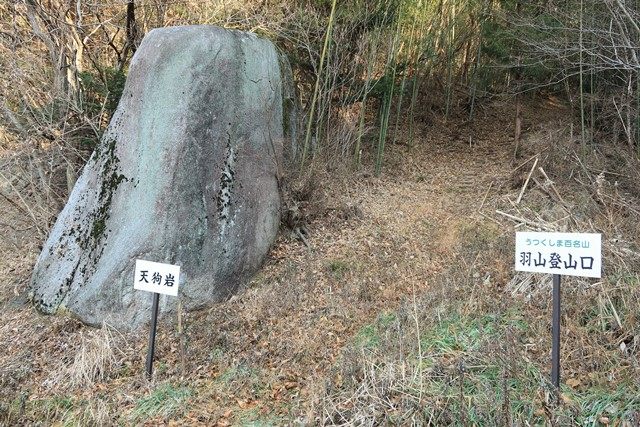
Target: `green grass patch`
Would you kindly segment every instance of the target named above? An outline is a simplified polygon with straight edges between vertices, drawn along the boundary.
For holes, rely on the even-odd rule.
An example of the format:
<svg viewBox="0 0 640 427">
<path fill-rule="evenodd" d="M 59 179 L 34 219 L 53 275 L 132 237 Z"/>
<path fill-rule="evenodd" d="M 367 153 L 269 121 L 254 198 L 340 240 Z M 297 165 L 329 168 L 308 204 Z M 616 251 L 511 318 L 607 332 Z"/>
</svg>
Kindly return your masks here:
<svg viewBox="0 0 640 427">
<path fill-rule="evenodd" d="M 383 312 L 378 317 L 376 321 L 361 328 L 355 338 L 356 347 L 372 349 L 379 346 L 381 342 L 381 336 L 396 319 L 396 314 Z"/>
<path fill-rule="evenodd" d="M 28 400 L 27 394 L 22 394 L 11 402 L 6 409 L 6 413 L 0 413 L 0 425 L 47 425 L 66 426 L 105 425 L 112 422 L 116 417 L 101 396 L 88 399 L 79 399 L 64 395 L 58 395 L 42 399 Z"/>
<path fill-rule="evenodd" d="M 597 426 L 602 425 L 602 420 L 608 419 L 611 425 L 618 425 L 623 421 L 630 422 L 632 426 L 640 422 L 640 385 L 626 384 L 624 385 L 619 385 L 617 389 L 611 390 L 600 388 L 593 388 L 578 392 L 569 388 L 563 390 L 565 394 L 577 407 L 576 414 L 574 418 L 577 424 L 583 426 Z"/>
<path fill-rule="evenodd" d="M 139 399 L 132 414 L 133 419 L 137 422 L 152 418 L 159 417 L 166 419 L 178 416 L 184 412 L 187 408 L 189 399 L 192 393 L 191 389 L 184 387 L 177 387 L 168 383 L 158 386 L 149 396 Z"/>
<path fill-rule="evenodd" d="M 223 371 L 216 380 L 226 385 L 232 384 L 233 382 L 245 380 L 250 380 L 258 376 L 255 370 L 243 364 L 238 364 L 240 365 L 230 367 Z"/>
<path fill-rule="evenodd" d="M 267 415 L 261 414 L 257 408 L 254 408 L 240 412 L 237 417 L 240 426 L 245 427 L 275 427 L 287 424 L 281 417 L 271 415 Z"/>
<path fill-rule="evenodd" d="M 519 310 L 512 310 L 503 315 L 489 314 L 477 317 L 467 317 L 454 313 L 440 322 L 432 329 L 424 333 L 421 338 L 422 349 L 428 352 L 433 353 L 436 357 L 453 353 L 462 353 L 476 351 L 489 340 L 498 340 L 508 326 L 520 331 L 528 331 L 528 325 Z"/>
<path fill-rule="evenodd" d="M 391 393 L 406 401 L 420 402 L 420 417 L 437 425 L 504 425 L 506 420 L 518 424 L 528 423 L 535 425 L 546 423 L 542 397 L 545 393 L 546 377 L 534 363 L 518 354 L 510 352 L 507 336 L 521 337 L 531 330 L 521 310 L 516 306 L 502 313 L 465 316 L 454 310 L 428 327 L 422 325 L 419 347 L 415 341 L 417 336 L 409 332 L 412 327 L 413 320 L 394 313 L 385 312 L 378 317 L 376 321 L 363 327 L 357 335 L 355 341 L 356 346 L 370 351 L 366 352 L 368 370 L 380 370 L 375 374 L 369 374 L 388 384 L 393 384 Z M 402 424 L 404 413 L 397 422 L 388 417 L 384 420 Z M 410 349 L 409 353 L 402 353 L 401 348 Z M 358 381 L 349 387 L 361 387 Z M 353 396 L 347 392 L 344 396 Z"/>
<path fill-rule="evenodd" d="M 346 274 L 349 269 L 349 264 L 342 260 L 331 260 L 328 265 L 330 272 L 338 279 L 342 278 Z"/>
<path fill-rule="evenodd" d="M 455 313 L 443 319 L 431 329 L 421 335 L 422 369 L 433 372 L 428 381 L 424 381 L 422 393 L 432 399 L 442 400 L 443 404 L 425 408 L 427 418 L 436 419 L 445 424 L 458 425 L 499 425 L 508 419 L 538 423 L 545 423 L 537 414 L 536 398 L 544 381 L 539 369 L 530 362 L 521 360 L 508 361 L 507 354 L 499 355 L 495 353 L 505 339 L 507 327 L 519 334 L 530 329 L 519 310 L 515 309 L 502 314 L 490 314 L 478 316 L 465 316 Z"/>
<path fill-rule="evenodd" d="M 233 393 L 241 389 L 251 391 L 254 397 L 264 396 L 269 390 L 268 382 L 264 378 L 264 372 L 258 367 L 248 365 L 244 363 L 239 363 L 231 366 L 226 369 L 216 378 L 215 382 L 224 390 L 229 393 Z"/>
</svg>

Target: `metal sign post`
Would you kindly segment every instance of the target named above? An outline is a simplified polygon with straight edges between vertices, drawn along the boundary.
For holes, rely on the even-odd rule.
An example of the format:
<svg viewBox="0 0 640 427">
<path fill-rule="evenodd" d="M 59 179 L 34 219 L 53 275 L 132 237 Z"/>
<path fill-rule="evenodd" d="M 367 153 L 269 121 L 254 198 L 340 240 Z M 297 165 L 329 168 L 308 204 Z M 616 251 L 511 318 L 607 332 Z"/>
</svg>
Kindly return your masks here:
<svg viewBox="0 0 640 427">
<path fill-rule="evenodd" d="M 597 278 L 601 277 L 602 264 L 601 245 L 601 235 L 593 233 L 516 232 L 515 259 L 515 270 L 528 272 L 552 274 L 553 278 L 552 346 L 551 363 L 551 382 L 554 388 L 555 397 L 559 402 L 560 392 L 560 353 L 561 309 L 561 275 Z"/>
<path fill-rule="evenodd" d="M 557 396 L 559 399 L 560 375 L 560 339 L 561 317 L 561 276 L 557 274 L 553 274 L 553 303 L 552 326 L 552 356 L 551 379 L 552 384 L 554 385 Z"/>
<path fill-rule="evenodd" d="M 146 362 L 146 372 L 148 377 L 151 378 L 152 376 L 153 365 L 153 361 L 155 350 L 155 342 L 159 299 L 160 293 L 153 293 L 152 312 L 150 331 L 149 337 L 148 352 Z"/>
<path fill-rule="evenodd" d="M 142 260 L 136 260 L 134 280 L 134 289 L 151 292 L 153 296 L 151 311 L 151 321 L 148 346 L 148 352 L 146 360 L 146 373 L 149 378 L 152 378 L 153 366 L 153 362 L 155 351 L 155 343 L 160 294 L 174 296 L 178 296 L 178 292 L 180 271 L 180 266 L 176 265 L 158 263 Z"/>
</svg>

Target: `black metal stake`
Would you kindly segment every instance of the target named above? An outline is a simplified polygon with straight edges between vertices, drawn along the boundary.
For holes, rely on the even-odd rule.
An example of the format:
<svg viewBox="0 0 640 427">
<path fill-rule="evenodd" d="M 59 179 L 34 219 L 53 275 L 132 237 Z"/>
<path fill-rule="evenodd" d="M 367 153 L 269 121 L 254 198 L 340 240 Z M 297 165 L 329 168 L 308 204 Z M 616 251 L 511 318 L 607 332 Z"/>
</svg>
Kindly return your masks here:
<svg viewBox="0 0 640 427">
<path fill-rule="evenodd" d="M 555 388 L 556 395 L 559 399 L 560 381 L 560 335 L 561 313 L 561 276 L 557 274 L 553 274 L 553 303 L 552 326 L 552 360 L 551 381 Z"/>
<path fill-rule="evenodd" d="M 155 351 L 155 345 L 156 329 L 158 313 L 159 293 L 153 293 L 152 312 L 151 325 L 149 338 L 148 351 L 146 363 L 146 372 L 148 377 L 151 378 L 152 374 L 154 353 Z"/>
</svg>

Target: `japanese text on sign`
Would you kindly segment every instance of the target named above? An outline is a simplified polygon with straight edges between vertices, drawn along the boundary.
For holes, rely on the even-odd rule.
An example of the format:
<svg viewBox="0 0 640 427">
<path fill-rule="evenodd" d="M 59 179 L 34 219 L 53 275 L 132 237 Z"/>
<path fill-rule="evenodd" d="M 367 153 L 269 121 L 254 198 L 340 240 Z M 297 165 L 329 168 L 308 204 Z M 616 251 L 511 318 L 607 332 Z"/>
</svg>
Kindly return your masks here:
<svg viewBox="0 0 640 427">
<path fill-rule="evenodd" d="M 577 233 L 516 232 L 515 270 L 522 271 L 601 278 L 601 234 Z"/>
<path fill-rule="evenodd" d="M 134 279 L 134 289 L 176 296 L 178 295 L 179 278 L 180 270 L 180 266 L 175 265 L 158 263 L 144 260 L 136 260 L 135 274 Z"/>
</svg>

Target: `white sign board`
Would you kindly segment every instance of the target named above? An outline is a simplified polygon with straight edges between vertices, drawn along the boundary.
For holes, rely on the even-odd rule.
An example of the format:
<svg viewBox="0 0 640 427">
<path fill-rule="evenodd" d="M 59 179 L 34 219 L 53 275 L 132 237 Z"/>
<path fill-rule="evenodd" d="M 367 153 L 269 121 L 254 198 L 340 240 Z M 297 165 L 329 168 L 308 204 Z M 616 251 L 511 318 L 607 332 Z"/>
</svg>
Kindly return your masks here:
<svg viewBox="0 0 640 427">
<path fill-rule="evenodd" d="M 588 233 L 561 233 L 539 232 L 517 232 L 515 250 L 515 271 L 521 271 L 600 278 L 602 265 L 601 254 L 601 235 Z"/>
<path fill-rule="evenodd" d="M 144 260 L 136 260 L 135 274 L 134 279 L 134 289 L 174 296 L 178 295 L 179 278 L 180 270 L 180 266 L 153 262 Z"/>
</svg>

